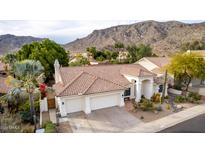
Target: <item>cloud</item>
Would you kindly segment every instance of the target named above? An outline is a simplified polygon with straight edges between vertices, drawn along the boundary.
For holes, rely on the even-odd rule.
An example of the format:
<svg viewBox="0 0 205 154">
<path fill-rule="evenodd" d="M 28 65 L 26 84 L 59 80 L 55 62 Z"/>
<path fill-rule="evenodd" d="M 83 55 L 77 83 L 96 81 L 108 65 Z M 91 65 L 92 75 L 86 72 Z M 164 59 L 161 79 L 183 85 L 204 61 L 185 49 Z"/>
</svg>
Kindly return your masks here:
<svg viewBox="0 0 205 154">
<path fill-rule="evenodd" d="M 121 24 L 127 24 L 135 22 L 133 21 L 100 21 L 102 20 L 89 21 L 85 20 L 79 21 L 72 20 L 68 21 L 34 21 L 14 20 L 9 20 L 7 21 L 0 21 L 0 34 L 12 34 L 20 36 L 24 35 L 24 36 L 28 35 L 38 37 L 45 37 L 50 38 L 59 43 L 66 43 L 75 39 L 83 37 L 87 35 L 96 29 L 100 29 Z"/>
</svg>

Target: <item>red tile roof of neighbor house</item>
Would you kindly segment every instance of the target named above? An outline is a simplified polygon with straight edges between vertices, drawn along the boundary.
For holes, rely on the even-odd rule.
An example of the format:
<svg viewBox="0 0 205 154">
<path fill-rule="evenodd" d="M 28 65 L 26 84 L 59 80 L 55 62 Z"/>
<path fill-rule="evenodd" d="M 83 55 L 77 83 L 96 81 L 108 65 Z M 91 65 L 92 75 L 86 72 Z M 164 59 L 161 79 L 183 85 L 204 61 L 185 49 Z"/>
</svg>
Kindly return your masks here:
<svg viewBox="0 0 205 154">
<path fill-rule="evenodd" d="M 62 67 L 60 68 L 60 72 L 63 82 L 64 83 L 58 83 L 53 86 L 56 91 L 57 96 L 79 95 L 83 95 L 96 93 L 112 91 L 121 90 L 125 89 L 129 87 L 131 83 L 124 77 L 124 74 L 128 75 L 139 76 L 153 76 L 154 74 L 146 70 L 146 69 L 139 65 L 135 64 L 128 64 L 124 65 L 104 65 L 96 66 L 74 67 Z"/>
<path fill-rule="evenodd" d="M 2 77 L 0 77 L 0 93 L 4 94 L 8 93 L 8 92 L 12 87 L 6 84 L 6 78 Z"/>
<path fill-rule="evenodd" d="M 161 68 L 162 67 L 166 65 L 170 62 L 171 59 L 168 57 L 145 57 L 145 58 L 156 65 Z"/>
<path fill-rule="evenodd" d="M 205 57 L 205 50 L 188 50 L 187 52 L 195 53 L 201 55 L 203 57 Z"/>
</svg>

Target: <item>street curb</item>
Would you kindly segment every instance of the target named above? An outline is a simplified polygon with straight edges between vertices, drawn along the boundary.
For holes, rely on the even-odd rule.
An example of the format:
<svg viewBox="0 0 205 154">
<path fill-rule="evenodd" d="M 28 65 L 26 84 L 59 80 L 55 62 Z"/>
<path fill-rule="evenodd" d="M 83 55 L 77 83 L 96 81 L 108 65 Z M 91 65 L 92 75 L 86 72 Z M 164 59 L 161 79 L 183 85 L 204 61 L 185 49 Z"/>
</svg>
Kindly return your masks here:
<svg viewBox="0 0 205 154">
<path fill-rule="evenodd" d="M 203 112 L 199 112 L 198 114 L 193 114 L 195 115 L 188 116 L 180 120 L 179 118 L 179 120 L 168 125 L 166 125 L 166 127 L 161 128 L 158 130 L 153 133 L 155 133 L 163 130 L 169 128 L 178 124 L 186 121 L 201 115 L 205 113 L 205 111 L 201 111 Z"/>
<path fill-rule="evenodd" d="M 181 111 L 177 113 L 175 113 L 160 119 L 147 123 L 139 125 L 134 128 L 128 130 L 122 131 L 125 133 L 155 133 L 163 130 L 173 126 L 180 123 L 188 120 L 203 114 L 205 113 L 205 106 L 203 103 L 202 105 L 198 105 L 194 107 Z M 184 116 L 182 115 L 186 113 L 187 116 Z M 169 122 L 172 121 L 174 122 Z"/>
</svg>

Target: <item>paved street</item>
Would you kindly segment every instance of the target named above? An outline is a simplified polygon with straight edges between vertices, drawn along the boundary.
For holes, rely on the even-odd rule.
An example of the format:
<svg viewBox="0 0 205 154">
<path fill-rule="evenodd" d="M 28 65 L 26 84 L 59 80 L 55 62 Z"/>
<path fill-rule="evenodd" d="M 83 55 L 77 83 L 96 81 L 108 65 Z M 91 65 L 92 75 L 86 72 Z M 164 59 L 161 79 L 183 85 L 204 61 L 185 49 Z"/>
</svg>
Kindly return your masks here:
<svg viewBox="0 0 205 154">
<path fill-rule="evenodd" d="M 205 133 L 205 114 L 201 115 L 192 119 L 186 121 L 181 123 L 174 126 L 161 131 L 158 133 Z"/>
</svg>

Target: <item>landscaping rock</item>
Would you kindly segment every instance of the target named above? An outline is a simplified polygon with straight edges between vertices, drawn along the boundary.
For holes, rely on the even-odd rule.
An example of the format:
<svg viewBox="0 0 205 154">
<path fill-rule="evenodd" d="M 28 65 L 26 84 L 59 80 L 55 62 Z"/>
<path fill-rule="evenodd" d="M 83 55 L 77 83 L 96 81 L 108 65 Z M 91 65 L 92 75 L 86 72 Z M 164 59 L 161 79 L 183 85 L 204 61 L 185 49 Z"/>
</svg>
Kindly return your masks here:
<svg viewBox="0 0 205 154">
<path fill-rule="evenodd" d="M 182 109 L 184 107 L 181 105 L 177 105 L 177 109 Z"/>
<path fill-rule="evenodd" d="M 156 114 L 160 113 L 156 110 L 153 112 Z"/>
</svg>

